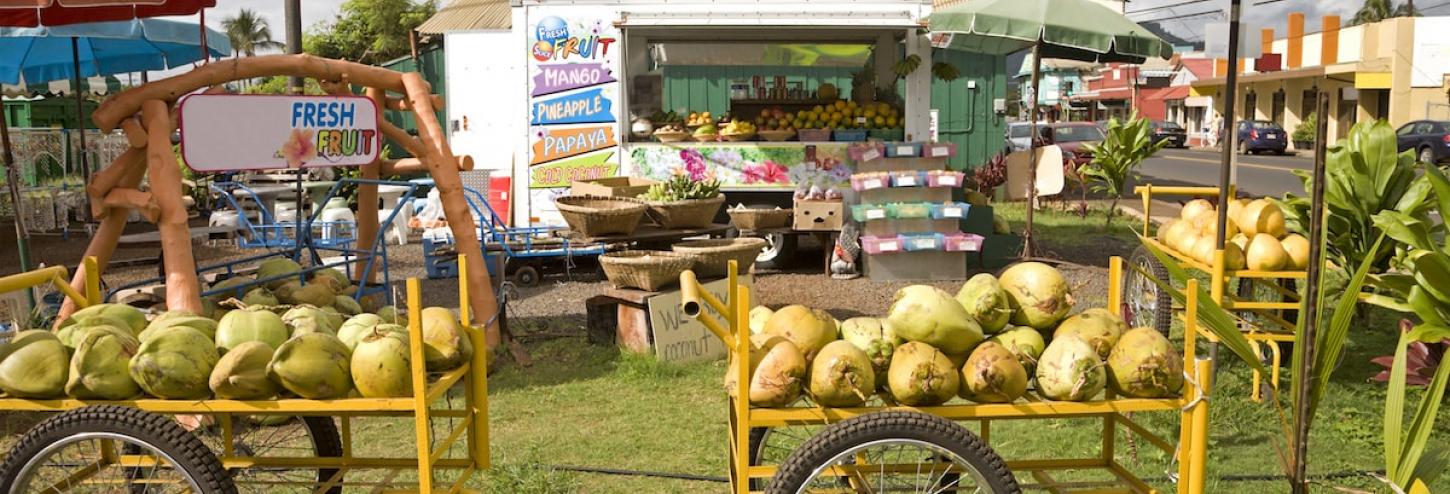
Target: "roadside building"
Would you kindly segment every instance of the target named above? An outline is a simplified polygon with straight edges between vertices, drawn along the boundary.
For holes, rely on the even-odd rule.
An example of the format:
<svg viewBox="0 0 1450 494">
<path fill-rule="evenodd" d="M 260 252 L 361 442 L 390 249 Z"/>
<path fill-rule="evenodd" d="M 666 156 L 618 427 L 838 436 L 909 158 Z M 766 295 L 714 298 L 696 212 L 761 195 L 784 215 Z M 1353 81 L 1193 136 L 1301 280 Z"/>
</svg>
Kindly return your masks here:
<svg viewBox="0 0 1450 494">
<path fill-rule="evenodd" d="M 1206 95 L 1191 95 L 1191 87 L 1197 80 L 1213 77 L 1214 60 L 1205 57 L 1200 53 L 1184 53 L 1179 57 L 1168 87 L 1150 98 L 1163 101 L 1165 114 L 1164 119 L 1178 124 L 1184 128 L 1188 135 L 1188 146 L 1204 146 L 1210 143 L 1210 125 L 1218 114 L 1213 105 L 1213 97 Z"/>
<path fill-rule="evenodd" d="M 1038 104 L 1041 119 L 1050 121 L 1065 120 L 1081 120 L 1088 110 L 1085 103 L 1081 106 L 1072 106 L 1073 97 L 1086 89 L 1084 78 L 1095 73 L 1098 63 L 1055 59 L 1043 59 L 1041 63 L 1039 79 L 1043 92 Z M 1031 57 L 1025 57 L 1015 77 L 1019 80 L 1021 104 L 1021 118 L 1026 120 L 1032 104 L 1031 99 L 1032 93 L 1031 75 L 1032 71 Z"/>
<path fill-rule="evenodd" d="M 1082 78 L 1086 90 L 1073 94 L 1070 98 L 1074 109 L 1082 109 L 1078 120 L 1094 121 L 1128 117 L 1136 111 L 1139 116 L 1153 120 L 1163 120 L 1165 116 L 1165 100 L 1159 95 L 1168 88 L 1177 64 L 1177 56 L 1169 60 L 1151 58 L 1140 64 L 1109 63 L 1096 67 L 1094 73 Z"/>
</svg>

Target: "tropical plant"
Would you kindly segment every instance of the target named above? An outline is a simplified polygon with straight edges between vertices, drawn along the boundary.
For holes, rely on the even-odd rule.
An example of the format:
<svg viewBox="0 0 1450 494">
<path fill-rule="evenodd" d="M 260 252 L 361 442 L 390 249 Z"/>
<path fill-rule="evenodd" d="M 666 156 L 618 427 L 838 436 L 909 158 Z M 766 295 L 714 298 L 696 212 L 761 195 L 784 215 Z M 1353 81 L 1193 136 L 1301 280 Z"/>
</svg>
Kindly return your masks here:
<svg viewBox="0 0 1450 494">
<path fill-rule="evenodd" d="M 1083 147 L 1094 156 L 1090 163 L 1081 167 L 1078 171 L 1090 184 L 1093 191 L 1105 194 L 1112 199 L 1104 229 L 1109 227 L 1117 209 L 1118 202 L 1128 181 L 1137 175 L 1137 169 L 1143 161 L 1170 143 L 1166 140 L 1153 142 L 1151 122 L 1134 114 L 1127 122 L 1114 118 L 1109 121 L 1105 138 L 1100 144 L 1089 143 Z"/>
<path fill-rule="evenodd" d="M 1450 347 L 1450 338 L 1437 343 L 1429 343 L 1417 341 L 1409 344 L 1406 365 L 1403 370 L 1406 376 L 1406 385 L 1422 387 L 1429 385 Z M 1391 354 L 1373 358 L 1371 362 L 1382 367 L 1382 370 L 1370 379 L 1376 382 L 1387 383 L 1390 379 L 1393 368 L 1395 355 Z M 1408 332 L 1414 327 L 1414 321 L 1407 319 L 1401 319 L 1400 324 L 1401 332 Z"/>
<path fill-rule="evenodd" d="M 1324 223 L 1327 241 L 1325 254 L 1334 267 L 1342 270 L 1357 265 L 1368 257 L 1372 260 L 1371 273 L 1386 272 L 1397 250 L 1377 250 L 1371 257 L 1370 247 L 1384 228 L 1371 218 L 1382 211 L 1394 212 L 1411 224 L 1429 229 L 1438 229 L 1428 218 L 1428 211 L 1432 204 L 1430 186 L 1424 176 L 1417 177 L 1418 166 L 1412 152 L 1397 153 L 1395 130 L 1384 119 L 1371 123 L 1358 123 L 1351 130 L 1348 136 L 1327 149 L 1324 206 L 1328 214 Z M 1283 211 L 1289 231 L 1308 232 L 1313 207 L 1310 198 L 1286 193 L 1282 200 L 1275 200 Z M 1303 181 L 1304 190 L 1312 190 L 1312 176 L 1309 171 L 1294 171 Z"/>
<path fill-rule="evenodd" d="M 1419 11 L 1408 4 L 1394 5 L 1392 0 L 1364 0 L 1363 4 L 1350 21 L 1350 25 L 1368 24 L 1395 17 L 1411 17 L 1420 15 Z"/>
<path fill-rule="evenodd" d="M 1293 141 L 1300 142 L 1311 142 L 1315 140 L 1318 125 L 1317 112 L 1310 112 L 1295 128 L 1291 137 Z"/>
<path fill-rule="evenodd" d="M 313 26 L 303 41 L 305 52 L 323 57 L 347 60 L 371 64 L 379 64 L 407 54 L 410 50 L 409 33 L 437 11 L 436 0 L 417 2 L 410 0 L 348 0 L 342 4 L 339 14 L 331 21 Z"/>
<path fill-rule="evenodd" d="M 979 192 L 990 196 L 1000 186 L 1006 182 L 1006 152 L 998 152 L 980 166 L 973 170 L 971 181 L 973 189 Z"/>
<path fill-rule="evenodd" d="M 234 51 L 234 56 L 255 56 L 258 51 L 283 48 L 283 44 L 274 40 L 267 21 L 251 9 L 241 8 L 236 15 L 228 17 L 222 21 L 222 25 Z"/>
<path fill-rule="evenodd" d="M 1390 373 L 1384 416 L 1384 438 L 1386 466 L 1385 480 L 1399 492 L 1411 494 L 1430 494 L 1428 485 L 1447 470 L 1447 447 L 1443 444 L 1429 444 L 1429 438 L 1435 427 L 1435 421 L 1450 378 L 1450 365 L 1440 365 L 1433 375 L 1410 420 L 1408 429 L 1404 425 L 1407 384 L 1408 348 L 1417 343 L 1435 342 L 1450 337 L 1450 326 L 1426 323 L 1402 332 Z"/>
</svg>

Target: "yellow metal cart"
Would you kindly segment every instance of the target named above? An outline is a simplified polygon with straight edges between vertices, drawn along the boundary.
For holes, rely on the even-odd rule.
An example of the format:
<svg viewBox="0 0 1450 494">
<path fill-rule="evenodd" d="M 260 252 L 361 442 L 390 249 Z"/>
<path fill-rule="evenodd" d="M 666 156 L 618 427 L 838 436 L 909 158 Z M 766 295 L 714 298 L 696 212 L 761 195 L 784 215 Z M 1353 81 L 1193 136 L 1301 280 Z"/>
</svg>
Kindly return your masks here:
<svg viewBox="0 0 1450 494">
<path fill-rule="evenodd" d="M 1211 265 L 1193 259 L 1158 241 L 1151 221 L 1152 199 L 1167 196 L 1217 199 L 1221 191 L 1216 187 L 1155 186 L 1148 184 L 1134 188 L 1142 201 L 1144 214 L 1140 239 L 1175 259 L 1179 267 L 1200 273 L 1208 279 L 1208 290 L 1212 299 L 1225 309 L 1239 314 L 1243 322 L 1241 329 L 1259 357 L 1265 360 L 1272 373 L 1267 384 L 1277 390 L 1282 360 L 1281 343 L 1294 341 L 1300 298 L 1294 286 L 1307 279 L 1307 271 L 1299 270 L 1266 271 L 1225 269 L 1223 250 L 1215 250 Z M 1174 308 L 1171 296 L 1151 280 L 1138 276 L 1141 272 L 1150 273 L 1161 281 L 1171 281 L 1158 259 L 1141 246 L 1129 258 L 1129 263 L 1138 268 L 1127 272 L 1124 295 L 1130 326 L 1154 327 L 1166 333 L 1171 321 Z M 1254 370 L 1251 397 L 1255 402 L 1263 398 L 1263 376 Z M 1218 340 L 1210 333 L 1204 334 L 1212 343 Z M 1231 282 L 1237 282 L 1234 291 L 1229 290 Z"/>
<path fill-rule="evenodd" d="M 1034 396 L 1008 404 L 952 404 L 928 407 L 878 406 L 839 408 L 800 406 L 781 408 L 755 408 L 743 399 L 730 399 L 729 424 L 731 493 L 873 492 L 1014 492 L 1023 489 L 1060 493 L 1159 492 L 1118 462 L 1119 432 L 1151 444 L 1177 460 L 1177 493 L 1184 494 L 1203 493 L 1208 421 L 1209 362 L 1196 356 L 1196 343 L 1200 334 L 1196 316 L 1197 281 L 1190 279 L 1183 351 L 1186 383 L 1182 396 L 1162 399 L 1119 398 L 1109 393 L 1100 400 L 1085 402 L 1044 401 Z M 1062 418 L 1097 419 L 1103 424 L 1099 455 L 1069 458 L 1005 460 L 992 450 L 992 423 L 999 421 Z M 727 345 L 734 360 L 747 363 L 751 357 L 748 324 L 751 296 L 749 288 L 737 284 L 732 265 L 726 300 L 720 300 L 701 287 L 692 271 L 681 275 L 683 311 L 700 321 Z M 778 465 L 762 462 L 752 444 L 752 432 L 761 428 L 809 430 L 813 433 Z M 1136 412 L 1179 413 L 1181 422 L 1176 448 L 1172 438 L 1158 437 L 1128 414 Z M 1108 304 L 1116 308 L 1122 300 L 1123 261 L 1115 256 L 1110 263 Z M 1058 481 L 1053 475 L 1082 470 L 1106 471 L 1113 480 L 1100 482 Z M 735 397 L 749 396 L 749 366 L 739 365 Z M 978 422 L 980 433 L 973 433 L 957 422 Z M 1034 484 L 1018 484 L 1017 474 L 1029 475 Z"/>
<path fill-rule="evenodd" d="M 115 401 L 0 399 L 0 411 L 57 412 L 34 427 L 11 448 L 0 471 L 0 492 L 185 492 L 208 493 L 259 492 L 367 492 L 462 492 L 472 473 L 490 466 L 487 388 L 487 348 L 481 329 L 471 326 L 466 278 L 459 277 L 461 321 L 476 352 L 462 367 L 440 374 L 427 374 L 423 356 L 420 289 L 418 279 L 407 280 L 408 329 L 414 396 L 405 398 L 287 399 L 248 401 L 210 399 L 193 401 L 152 399 Z M 0 278 L 0 293 L 50 284 L 83 307 L 100 302 L 99 280 L 87 279 L 85 295 L 72 290 L 65 267 L 53 267 Z M 375 444 L 369 420 L 411 419 L 416 444 Z M 357 454 L 359 446 L 396 453 L 392 456 Z M 448 397 L 450 388 L 462 384 L 461 405 Z M 86 258 L 87 273 L 98 273 L 94 258 Z"/>
</svg>

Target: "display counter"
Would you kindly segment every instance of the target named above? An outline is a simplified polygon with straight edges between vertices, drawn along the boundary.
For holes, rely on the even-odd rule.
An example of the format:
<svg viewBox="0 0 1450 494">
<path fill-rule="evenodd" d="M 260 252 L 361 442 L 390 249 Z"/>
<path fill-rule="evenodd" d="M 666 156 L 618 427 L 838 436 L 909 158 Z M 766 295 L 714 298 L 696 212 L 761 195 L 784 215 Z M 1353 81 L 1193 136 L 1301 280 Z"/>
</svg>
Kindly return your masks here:
<svg viewBox="0 0 1450 494">
<path fill-rule="evenodd" d="M 779 142 L 750 141 L 746 142 L 679 142 L 675 143 L 639 142 L 626 144 L 623 175 L 663 180 L 677 173 L 697 175 L 703 174 L 720 180 L 722 187 L 730 189 L 769 189 L 794 190 L 798 183 L 844 184 L 848 182 L 854 166 L 848 155 L 849 142 L 824 141 L 818 142 Z"/>
</svg>

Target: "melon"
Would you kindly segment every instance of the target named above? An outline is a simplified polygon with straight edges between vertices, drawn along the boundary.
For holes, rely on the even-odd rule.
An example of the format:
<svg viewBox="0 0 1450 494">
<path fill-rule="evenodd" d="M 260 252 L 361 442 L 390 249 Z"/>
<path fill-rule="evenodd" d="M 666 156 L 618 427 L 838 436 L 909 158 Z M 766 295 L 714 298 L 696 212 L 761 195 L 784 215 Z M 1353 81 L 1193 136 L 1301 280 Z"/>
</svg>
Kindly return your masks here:
<svg viewBox="0 0 1450 494">
<path fill-rule="evenodd" d="M 1282 239 L 1281 245 L 1289 258 L 1289 263 L 1288 267 L 1297 270 L 1303 270 L 1307 269 L 1309 262 L 1309 256 L 1310 244 L 1307 238 L 1298 234 L 1289 234 Z"/>
<path fill-rule="evenodd" d="M 1285 218 L 1283 213 L 1278 206 L 1268 199 L 1260 199 L 1254 201 L 1244 208 L 1240 217 L 1240 226 L 1248 236 L 1252 237 L 1261 233 L 1268 234 L 1277 239 L 1283 237 L 1286 233 Z"/>
<path fill-rule="evenodd" d="M 1282 269 L 1288 265 L 1289 256 L 1278 239 L 1268 233 L 1258 233 L 1250 239 L 1248 249 L 1246 253 L 1246 267 L 1251 270 L 1264 271 L 1274 271 Z"/>
<path fill-rule="evenodd" d="M 1187 220 L 1191 220 L 1205 213 L 1212 213 L 1214 209 L 1213 205 L 1208 201 L 1204 199 L 1193 199 L 1184 205 L 1180 212 L 1180 218 Z"/>
</svg>

